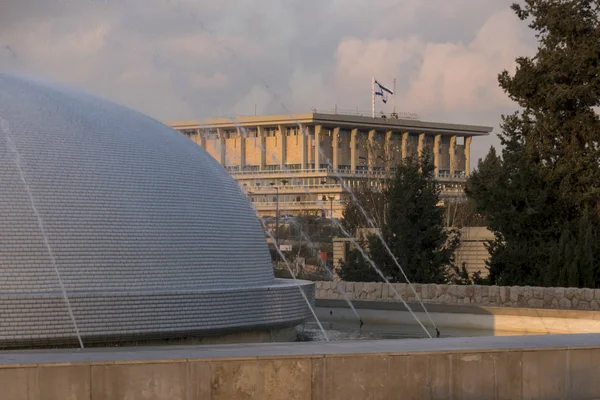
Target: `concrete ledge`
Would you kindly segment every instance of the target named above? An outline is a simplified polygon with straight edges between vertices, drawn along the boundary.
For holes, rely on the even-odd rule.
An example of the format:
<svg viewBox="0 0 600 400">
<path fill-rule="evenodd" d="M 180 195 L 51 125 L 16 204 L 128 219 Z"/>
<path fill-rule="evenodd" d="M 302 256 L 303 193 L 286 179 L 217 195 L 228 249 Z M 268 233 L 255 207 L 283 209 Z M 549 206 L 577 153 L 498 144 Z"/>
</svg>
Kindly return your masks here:
<svg viewBox="0 0 600 400">
<path fill-rule="evenodd" d="M 96 400 L 113 400 L 126 398 L 131 400 L 268 399 L 406 399 L 434 399 L 443 398 L 466 399 L 590 399 L 600 397 L 600 365 L 597 361 L 600 356 L 600 335 L 561 335 L 555 336 L 503 337 L 363 341 L 351 342 L 201 346 L 43 351 L 6 352 L 0 354 L 0 390 L 5 398 L 34 400 L 43 399 L 90 398 Z"/>
<path fill-rule="evenodd" d="M 491 306 L 483 306 L 471 304 L 463 305 L 425 303 L 425 307 L 429 312 L 438 313 L 451 313 L 481 315 L 504 315 L 530 317 L 544 317 L 595 320 L 600 321 L 600 311 L 551 309 Z M 351 303 L 358 309 L 408 311 L 402 302 L 369 301 L 361 300 L 355 300 Z M 348 303 L 344 300 L 320 299 L 315 299 L 315 307 L 332 308 L 349 308 Z M 413 311 L 421 311 L 422 307 L 420 303 L 414 302 L 406 302 Z"/>
</svg>

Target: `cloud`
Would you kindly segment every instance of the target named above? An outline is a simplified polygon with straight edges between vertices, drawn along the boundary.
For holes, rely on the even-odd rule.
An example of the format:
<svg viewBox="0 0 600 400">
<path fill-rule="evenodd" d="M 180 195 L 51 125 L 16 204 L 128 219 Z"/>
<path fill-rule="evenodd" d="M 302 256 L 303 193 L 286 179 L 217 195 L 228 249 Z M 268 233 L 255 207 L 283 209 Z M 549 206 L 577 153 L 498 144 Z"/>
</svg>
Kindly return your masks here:
<svg viewBox="0 0 600 400">
<path fill-rule="evenodd" d="M 389 85 L 397 77 L 397 106 L 403 110 L 422 113 L 424 119 L 497 125 L 500 114 L 515 108 L 497 86 L 496 75 L 504 68 L 513 68 L 515 56 L 532 51 L 531 36 L 508 8 L 512 0 L 455 0 L 448 2 L 429 0 L 333 0 L 326 2 L 314 0 L 290 0 L 285 2 L 234 0 L 222 2 L 203 0 L 3 0 L 0 4 L 0 71 L 16 72 L 64 82 L 114 100 L 163 120 L 201 118 L 216 115 L 253 114 L 256 107 L 258 113 L 284 113 L 282 103 L 293 112 L 304 112 L 311 108 L 370 109 L 370 78 L 374 75 Z M 479 141 L 484 148 L 495 140 Z"/>
</svg>

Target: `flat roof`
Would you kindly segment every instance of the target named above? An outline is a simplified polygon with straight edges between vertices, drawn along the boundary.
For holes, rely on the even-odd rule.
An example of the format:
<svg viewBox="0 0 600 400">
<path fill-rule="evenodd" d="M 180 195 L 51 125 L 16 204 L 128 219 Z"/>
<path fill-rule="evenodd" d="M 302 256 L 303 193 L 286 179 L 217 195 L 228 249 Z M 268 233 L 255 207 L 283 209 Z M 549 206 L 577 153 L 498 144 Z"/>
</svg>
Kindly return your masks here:
<svg viewBox="0 0 600 400">
<path fill-rule="evenodd" d="M 494 127 L 485 126 L 419 121 L 421 120 L 387 118 L 340 114 L 310 113 L 302 114 L 225 117 L 210 118 L 201 122 L 196 120 L 165 121 L 165 124 L 177 129 L 222 128 L 283 125 L 306 124 L 317 124 L 337 126 L 344 128 L 352 128 L 375 129 L 383 130 L 388 129 L 412 131 L 427 133 L 439 133 L 478 136 L 490 135 Z"/>
</svg>

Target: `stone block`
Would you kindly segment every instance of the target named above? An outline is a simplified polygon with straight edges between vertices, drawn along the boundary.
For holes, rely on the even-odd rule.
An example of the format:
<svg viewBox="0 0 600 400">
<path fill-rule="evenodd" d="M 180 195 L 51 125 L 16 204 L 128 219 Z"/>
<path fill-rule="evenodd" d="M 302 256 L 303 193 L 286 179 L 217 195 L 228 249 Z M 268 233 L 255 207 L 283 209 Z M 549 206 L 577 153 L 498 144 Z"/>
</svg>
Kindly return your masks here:
<svg viewBox="0 0 600 400">
<path fill-rule="evenodd" d="M 457 354 L 452 356 L 452 399 L 456 400 L 469 399 L 495 399 L 495 375 L 489 371 L 494 371 L 494 353 L 473 353 L 471 354 Z"/>
<path fill-rule="evenodd" d="M 576 297 L 574 297 L 571 301 L 571 309 L 577 309 L 580 302 L 580 300 Z"/>
<path fill-rule="evenodd" d="M 591 306 L 590 302 L 583 300 L 581 302 L 580 300 L 576 306 L 575 305 L 573 302 L 573 306 L 581 310 L 591 310 Z"/>
<path fill-rule="evenodd" d="M 522 288 L 517 286 L 514 286 L 510 287 L 510 301 L 513 303 L 517 302 L 519 298 L 520 292 L 522 289 Z"/>
<path fill-rule="evenodd" d="M 406 371 L 406 357 L 399 356 L 389 357 L 377 354 L 363 356 L 341 356 L 325 358 L 323 399 L 340 399 L 357 400 L 371 398 L 394 398 L 400 392 L 405 390 L 407 384 Z"/>
<path fill-rule="evenodd" d="M 551 308 L 556 308 L 554 309 L 560 308 L 559 300 L 555 298 L 553 298 L 550 305 Z"/>
<path fill-rule="evenodd" d="M 184 361 L 180 363 L 134 364 L 99 365 L 91 367 L 91 398 L 95 400 L 115 400 L 119 399 L 144 400 L 159 400 L 163 399 L 186 400 L 186 365 Z"/>
<path fill-rule="evenodd" d="M 223 400 L 230 399 L 249 400 L 258 398 L 257 384 L 259 376 L 258 362 L 253 360 L 243 361 L 229 361 L 219 361 L 211 362 L 211 390 L 212 400 Z"/>
<path fill-rule="evenodd" d="M 543 308 L 544 304 L 543 305 L 543 300 L 538 298 L 533 298 L 529 300 L 528 300 L 527 304 L 529 307 L 536 308 Z"/>
<path fill-rule="evenodd" d="M 324 356 L 319 358 L 311 358 L 311 386 L 312 400 L 327 400 L 325 396 L 325 391 L 327 382 L 325 380 L 325 360 Z"/>
<path fill-rule="evenodd" d="M 600 289 L 595 289 L 594 292 L 594 297 L 596 301 L 600 302 Z"/>
<path fill-rule="evenodd" d="M 452 369 L 451 362 L 451 356 L 447 354 L 432 354 L 427 357 L 429 358 L 428 379 L 427 379 L 430 392 L 429 394 L 431 399 L 452 399 L 452 377 L 451 373 Z"/>
<path fill-rule="evenodd" d="M 533 288 L 529 286 L 526 286 L 522 288 L 522 294 L 521 294 L 525 299 L 526 300 L 530 300 L 528 299 L 533 298 Z"/>
<path fill-rule="evenodd" d="M 571 309 L 571 301 L 565 297 L 559 300 L 558 303 L 559 308 L 564 309 Z"/>
<path fill-rule="evenodd" d="M 475 291 L 475 286 L 466 286 L 465 295 L 465 297 L 472 298 L 474 297 Z"/>
<path fill-rule="evenodd" d="M 499 352 L 494 354 L 494 368 L 496 384 L 495 391 L 495 399 L 500 400 L 513 400 L 522 398 L 522 352 Z"/>
<path fill-rule="evenodd" d="M 490 302 L 499 302 L 500 298 L 500 287 L 496 286 L 490 286 L 489 289 L 489 296 Z"/>
<path fill-rule="evenodd" d="M 258 398 L 278 400 L 311 400 L 311 384 L 312 364 L 310 358 L 295 358 L 291 359 L 259 360 L 258 364 L 259 372 L 258 393 Z"/>
<path fill-rule="evenodd" d="M 559 300 L 565 297 L 565 288 L 552 288 L 554 297 L 558 299 Z"/>
<path fill-rule="evenodd" d="M 577 298 L 577 292 L 580 290 L 577 288 L 566 288 L 565 291 L 565 297 L 570 300 Z"/>
<path fill-rule="evenodd" d="M 500 303 L 503 304 L 509 301 L 510 295 L 510 288 L 508 287 L 499 287 L 500 291 Z"/>
<path fill-rule="evenodd" d="M 569 350 L 569 358 L 568 369 L 569 383 L 566 397 L 570 399 L 596 399 L 600 398 L 600 371 L 600 350 L 596 349 L 590 350 Z"/>
<path fill-rule="evenodd" d="M 340 282 L 345 286 L 344 288 L 346 292 L 347 293 L 354 292 L 354 282 Z"/>
<path fill-rule="evenodd" d="M 554 351 L 526 351 L 522 353 L 523 388 L 522 388 L 523 398 L 533 400 L 542 399 L 547 400 L 567 398 L 567 352 L 563 350 L 558 350 Z"/>
<path fill-rule="evenodd" d="M 315 284 L 315 289 L 318 290 L 322 289 L 325 282 L 321 281 L 316 281 Z"/>
<path fill-rule="evenodd" d="M 435 285 L 436 289 L 436 298 L 448 293 L 449 286 L 447 285 Z"/>
<path fill-rule="evenodd" d="M 544 288 L 539 287 L 535 287 L 534 289 L 533 287 L 533 297 L 536 299 L 543 299 L 544 297 Z"/>
<path fill-rule="evenodd" d="M 40 396 L 40 400 L 76 400 L 89 398 L 91 393 L 90 370 L 91 366 L 62 366 L 60 367 L 40 367 L 38 370 L 38 381 Z"/>
<path fill-rule="evenodd" d="M 456 297 L 459 299 L 465 299 L 463 298 L 467 297 L 467 286 L 459 285 L 455 286 L 457 288 L 456 291 Z"/>
<path fill-rule="evenodd" d="M 196 361 L 191 361 L 187 363 L 187 400 L 196 400 L 211 399 L 211 367 L 210 362 Z"/>
<path fill-rule="evenodd" d="M 590 303 L 590 307 L 592 310 L 596 310 L 596 311 L 600 310 L 600 302 L 599 302 L 596 300 L 592 300 Z"/>
<path fill-rule="evenodd" d="M 389 286 L 387 283 L 383 283 L 385 284 L 382 284 L 382 292 L 381 290 L 382 295 L 382 299 L 386 300 L 387 299 L 390 297 L 390 291 Z"/>
<path fill-rule="evenodd" d="M 33 367 L 31 368 L 14 368 L 0 369 L 0 398 L 14 400 L 39 400 L 39 392 L 37 383 L 38 379 L 38 369 Z"/>
<path fill-rule="evenodd" d="M 584 297 L 585 301 L 590 302 L 594 299 L 594 289 L 585 288 L 584 290 L 583 288 L 584 293 Z"/>
</svg>

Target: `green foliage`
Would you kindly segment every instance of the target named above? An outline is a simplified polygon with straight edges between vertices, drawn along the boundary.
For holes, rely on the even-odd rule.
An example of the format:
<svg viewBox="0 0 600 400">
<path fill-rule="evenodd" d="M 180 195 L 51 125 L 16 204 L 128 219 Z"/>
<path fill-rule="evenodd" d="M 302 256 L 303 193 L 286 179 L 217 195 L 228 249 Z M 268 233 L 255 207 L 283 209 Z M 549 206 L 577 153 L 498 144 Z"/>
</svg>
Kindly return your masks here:
<svg viewBox="0 0 600 400">
<path fill-rule="evenodd" d="M 600 224 L 600 121 L 594 109 L 600 105 L 600 78 L 599 73 L 600 45 L 599 2 L 576 0 L 527 0 L 524 5 L 513 5 L 516 14 L 537 32 L 539 42 L 538 53 L 533 57 L 517 58 L 517 69 L 514 76 L 505 71 L 498 76 L 500 85 L 522 110 L 503 117 L 501 140 L 504 146 L 501 158 L 492 149 L 471 176 L 467 185 L 467 194 L 476 201 L 478 210 L 486 216 L 489 225 L 496 237 L 488 246 L 491 256 L 489 264 L 489 282 L 502 285 L 600 286 L 599 267 L 593 260 L 600 258 L 600 247 L 597 242 Z"/>
<path fill-rule="evenodd" d="M 343 212 L 342 227 L 349 233 L 355 236 L 359 228 L 371 227 L 360 208 L 362 207 L 370 217 L 373 224 L 377 227 L 382 227 L 385 223 L 388 198 L 387 193 L 389 189 L 387 184 L 374 185 L 372 181 L 366 181 L 361 185 L 352 191 L 356 199 L 349 198 L 346 202 Z"/>
<path fill-rule="evenodd" d="M 349 253 L 346 261 L 341 263 L 341 267 L 337 270 L 339 275 L 342 280 L 352 282 L 379 282 L 384 280 L 381 277 L 372 267 L 363 255 L 358 249 L 354 248 Z M 358 243 L 362 249 L 369 249 L 369 242 L 373 242 L 373 237 L 368 240 L 363 240 Z"/>
<path fill-rule="evenodd" d="M 438 206 L 439 200 L 439 191 L 434 176 L 434 167 L 428 154 L 424 153 L 421 159 L 407 158 L 397 168 L 387 193 L 387 209 L 385 215 L 385 223 L 382 227 L 382 235 L 405 272 L 410 281 L 422 283 L 445 283 L 448 279 L 448 272 L 454 261 L 454 253 L 459 241 L 458 231 L 447 231 L 444 222 L 444 209 Z M 377 235 L 371 235 L 368 239 L 368 253 L 375 263 L 390 281 L 404 281 L 404 278 Z M 367 276 L 377 280 L 378 276 L 373 277 L 370 272 L 362 270 L 370 267 L 358 250 L 353 250 L 349 259 L 342 267 L 340 273 L 344 279 L 356 280 L 360 276 L 363 280 Z"/>
</svg>

